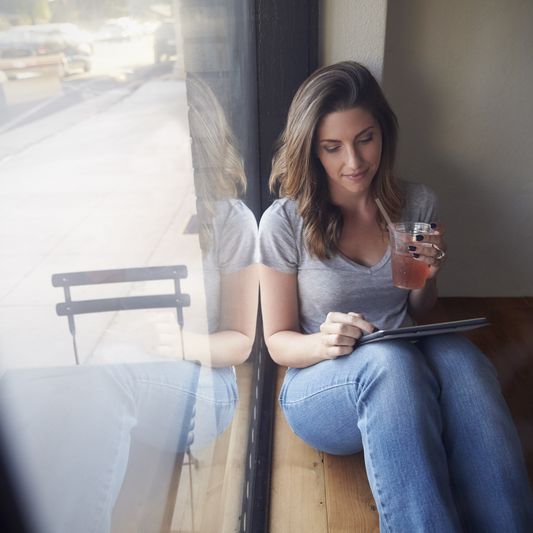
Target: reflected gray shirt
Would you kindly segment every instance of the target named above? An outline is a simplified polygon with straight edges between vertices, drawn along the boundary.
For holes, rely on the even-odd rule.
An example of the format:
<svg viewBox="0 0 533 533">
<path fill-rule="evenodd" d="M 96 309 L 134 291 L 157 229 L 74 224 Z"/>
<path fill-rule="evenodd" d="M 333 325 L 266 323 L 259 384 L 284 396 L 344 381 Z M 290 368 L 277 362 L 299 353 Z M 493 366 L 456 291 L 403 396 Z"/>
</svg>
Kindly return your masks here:
<svg viewBox="0 0 533 533">
<path fill-rule="evenodd" d="M 261 263 L 281 272 L 297 274 L 300 321 L 302 333 L 316 333 L 330 311 L 362 313 L 366 319 L 380 329 L 392 328 L 413 323 L 407 312 L 409 290 L 394 287 L 392 282 L 390 246 L 380 261 L 372 267 L 360 265 L 340 253 L 329 259 L 320 259 L 310 255 L 305 245 L 302 220 L 295 200 L 283 198 L 273 202 L 263 215 L 259 227 L 259 250 Z M 401 182 L 406 191 L 406 202 L 401 220 L 429 222 L 437 220 L 437 205 L 435 193 L 425 185 L 406 182 Z"/>
<path fill-rule="evenodd" d="M 213 232 L 212 245 L 203 258 L 204 281 L 207 303 L 209 333 L 213 333 L 219 330 L 221 304 L 220 299 L 221 288 L 220 283 L 222 274 L 240 271 L 250 265 L 258 262 L 257 255 L 257 225 L 255 217 L 241 199 L 229 199 L 216 202 L 216 212 L 212 222 L 213 226 Z M 236 299 L 240 295 L 235 295 Z"/>
</svg>

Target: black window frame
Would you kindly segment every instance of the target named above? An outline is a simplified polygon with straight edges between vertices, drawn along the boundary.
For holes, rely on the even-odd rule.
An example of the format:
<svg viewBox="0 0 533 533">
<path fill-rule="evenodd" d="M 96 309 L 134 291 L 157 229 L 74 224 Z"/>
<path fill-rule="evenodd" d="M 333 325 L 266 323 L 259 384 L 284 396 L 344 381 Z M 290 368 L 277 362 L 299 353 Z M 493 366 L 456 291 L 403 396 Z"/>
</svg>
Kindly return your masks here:
<svg viewBox="0 0 533 533">
<path fill-rule="evenodd" d="M 259 185 L 261 213 L 271 204 L 274 198 L 270 193 L 268 185 L 272 156 L 276 141 L 284 127 L 290 102 L 300 84 L 318 67 L 319 23 L 319 0 L 255 0 L 255 30 L 258 118 L 258 137 Z M 241 520 L 241 533 L 269 533 L 270 480 L 271 476 L 274 414 L 277 366 L 269 356 L 262 334 L 261 320 L 259 316 L 258 364 L 254 379 L 253 390 L 257 387 L 258 394 L 251 395 L 258 398 L 257 411 L 259 415 L 256 423 L 249 428 L 258 436 L 252 441 L 249 434 L 247 455 L 250 459 L 245 481 L 251 490 L 244 492 Z"/>
</svg>

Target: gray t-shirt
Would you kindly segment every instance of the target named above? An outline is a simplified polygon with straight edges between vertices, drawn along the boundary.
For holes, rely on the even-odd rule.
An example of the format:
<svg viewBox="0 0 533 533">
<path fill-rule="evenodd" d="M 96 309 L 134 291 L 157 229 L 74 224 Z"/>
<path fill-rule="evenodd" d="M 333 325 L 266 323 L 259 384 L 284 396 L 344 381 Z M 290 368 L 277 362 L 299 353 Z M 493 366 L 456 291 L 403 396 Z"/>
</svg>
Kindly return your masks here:
<svg viewBox="0 0 533 533">
<path fill-rule="evenodd" d="M 380 261 L 372 267 L 363 266 L 349 259 L 340 253 L 329 259 L 322 260 L 310 255 L 305 245 L 302 219 L 298 212 L 297 202 L 288 198 L 277 199 L 264 213 L 259 224 L 259 250 L 261 263 L 281 272 L 297 274 L 300 324 L 302 333 L 316 333 L 330 311 L 362 313 L 366 319 L 380 329 L 397 327 L 413 323 L 407 312 L 409 290 L 394 287 L 392 283 L 391 264 L 391 252 L 389 247 Z M 406 191 L 406 203 L 401 219 L 406 220 L 429 222 L 435 221 L 437 216 L 437 203 L 435 193 L 425 185 L 402 181 Z"/>
<path fill-rule="evenodd" d="M 211 246 L 203 260 L 203 269 L 208 315 L 208 332 L 213 333 L 219 330 L 220 319 L 220 280 L 222 274 L 240 271 L 250 265 L 258 262 L 257 255 L 257 225 L 255 217 L 242 200 L 236 199 L 217 201 L 215 215 L 212 222 L 213 226 L 213 234 Z M 234 297 L 239 298 L 240 294 Z"/>
</svg>

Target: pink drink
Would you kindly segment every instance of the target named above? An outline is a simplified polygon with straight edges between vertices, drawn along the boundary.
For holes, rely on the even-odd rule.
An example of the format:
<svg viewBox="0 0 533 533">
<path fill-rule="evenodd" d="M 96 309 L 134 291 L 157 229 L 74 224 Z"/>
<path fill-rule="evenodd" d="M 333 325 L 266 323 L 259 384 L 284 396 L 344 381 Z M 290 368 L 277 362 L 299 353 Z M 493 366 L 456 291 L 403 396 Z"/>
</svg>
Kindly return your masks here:
<svg viewBox="0 0 533 533">
<path fill-rule="evenodd" d="M 416 240 L 416 235 L 431 234 L 432 230 L 429 224 L 418 222 L 400 222 L 390 226 L 391 246 L 392 256 L 391 256 L 393 284 L 397 287 L 408 289 L 418 289 L 424 286 L 429 274 L 429 265 L 423 261 L 419 261 L 413 258 L 408 249 L 409 245 L 418 244 Z"/>
<path fill-rule="evenodd" d="M 392 257 L 392 276 L 394 286 L 409 289 L 416 289 L 424 287 L 429 271 L 429 266 L 427 263 L 416 260 L 409 255 L 405 255 L 393 252 Z"/>
</svg>

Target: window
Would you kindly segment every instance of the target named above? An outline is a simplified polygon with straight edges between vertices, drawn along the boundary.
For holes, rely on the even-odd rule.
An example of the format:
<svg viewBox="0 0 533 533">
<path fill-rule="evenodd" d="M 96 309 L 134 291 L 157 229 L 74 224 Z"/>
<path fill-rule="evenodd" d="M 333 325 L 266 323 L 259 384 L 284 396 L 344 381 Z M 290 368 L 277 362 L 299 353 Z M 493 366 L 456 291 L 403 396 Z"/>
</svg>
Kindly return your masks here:
<svg viewBox="0 0 533 533">
<path fill-rule="evenodd" d="M 256 222 L 269 201 L 266 189 L 272 145 L 281 128 L 292 92 L 313 67 L 316 54 L 316 2 L 243 2 L 235 0 L 105 1 L 87 2 L 3 2 L 0 7 L 0 323 L 0 420 L 13 478 L 22 496 L 22 513 L 36 531 L 80 531 L 83 523 L 101 530 L 258 531 L 266 525 L 274 367 L 262 347 L 260 327 L 251 346 L 256 314 L 253 271 Z"/>
</svg>

